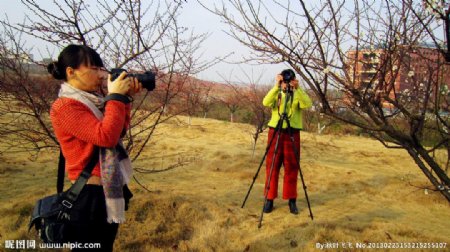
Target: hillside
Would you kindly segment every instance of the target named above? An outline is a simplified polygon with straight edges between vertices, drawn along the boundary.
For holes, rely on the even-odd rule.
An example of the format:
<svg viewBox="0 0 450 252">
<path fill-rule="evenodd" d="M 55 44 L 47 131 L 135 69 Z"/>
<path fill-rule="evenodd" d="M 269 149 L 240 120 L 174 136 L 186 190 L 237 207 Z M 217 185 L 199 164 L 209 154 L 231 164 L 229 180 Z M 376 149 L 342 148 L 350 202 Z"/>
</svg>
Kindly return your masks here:
<svg viewBox="0 0 450 252">
<path fill-rule="evenodd" d="M 121 226 L 115 245 L 116 251 L 165 251 L 173 249 L 183 251 L 316 251 L 316 243 L 350 242 L 355 246 L 357 242 L 363 243 L 376 242 L 390 243 L 399 242 L 446 242 L 450 247 L 450 216 L 449 205 L 439 193 L 418 188 L 429 186 L 424 176 L 404 150 L 387 149 L 372 139 L 350 136 L 318 135 L 302 131 L 302 158 L 301 162 L 315 219 L 311 221 L 302 189 L 299 185 L 299 204 L 300 214 L 296 216 L 289 214 L 287 202 L 280 199 L 275 200 L 275 210 L 269 214 L 265 214 L 262 228 L 258 230 L 257 225 L 263 202 L 264 168 L 260 173 L 244 209 L 240 208 L 265 149 L 266 134 L 258 145 L 255 158 L 251 158 L 251 126 L 208 119 L 194 118 L 190 128 L 182 124 L 187 118 L 179 117 L 160 127 L 148 150 L 134 163 L 135 167 L 149 169 L 166 167 L 181 160 L 185 165 L 166 172 L 145 174 L 136 173 L 136 177 L 150 192 L 146 191 L 134 181 L 130 186 L 135 196 L 127 216 L 128 221 Z M 57 153 L 46 153 L 36 161 L 29 161 L 23 156 L 0 156 L 0 233 L 1 241 L 19 239 L 33 239 L 33 235 L 27 233 L 28 219 L 35 200 L 54 191 L 56 178 Z"/>
</svg>

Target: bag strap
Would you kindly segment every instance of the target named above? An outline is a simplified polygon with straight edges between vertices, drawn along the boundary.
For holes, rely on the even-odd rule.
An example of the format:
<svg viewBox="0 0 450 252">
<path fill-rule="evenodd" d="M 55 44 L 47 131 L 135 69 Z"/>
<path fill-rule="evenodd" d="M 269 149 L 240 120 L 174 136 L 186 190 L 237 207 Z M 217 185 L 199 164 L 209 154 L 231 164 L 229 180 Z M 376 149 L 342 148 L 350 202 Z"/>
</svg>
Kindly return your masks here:
<svg viewBox="0 0 450 252">
<path fill-rule="evenodd" d="M 58 194 L 62 192 L 63 190 L 64 183 L 65 169 L 65 158 L 62 153 L 62 151 L 60 148 L 60 153 L 58 165 L 57 182 L 57 192 Z"/>
<path fill-rule="evenodd" d="M 67 208 L 71 208 L 73 204 L 77 199 L 81 191 L 87 182 L 91 175 L 92 171 L 98 162 L 99 160 L 99 152 L 100 150 L 98 146 L 94 146 L 94 150 L 90 160 L 81 173 L 73 185 L 69 189 L 66 193 L 64 193 L 62 204 Z M 58 173 L 57 190 L 62 190 L 57 192 L 59 193 L 62 191 L 64 175 L 64 166 L 61 173 L 61 166 L 58 167 Z M 59 165 L 64 164 L 65 160 L 61 161 L 61 156 L 64 160 L 64 158 L 61 152 Z"/>
</svg>

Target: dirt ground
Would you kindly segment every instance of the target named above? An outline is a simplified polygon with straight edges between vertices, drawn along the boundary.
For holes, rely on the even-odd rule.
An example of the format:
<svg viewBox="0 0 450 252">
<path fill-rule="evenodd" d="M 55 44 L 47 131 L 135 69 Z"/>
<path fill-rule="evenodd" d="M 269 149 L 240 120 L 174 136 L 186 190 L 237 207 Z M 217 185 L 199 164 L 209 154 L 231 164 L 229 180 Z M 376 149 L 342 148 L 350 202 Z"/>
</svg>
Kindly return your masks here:
<svg viewBox="0 0 450 252">
<path fill-rule="evenodd" d="M 386 246 L 396 250 L 394 246 L 426 246 L 446 242 L 446 248 L 432 251 L 450 251 L 450 214 L 448 202 L 438 193 L 424 188 L 430 186 L 425 177 L 405 151 L 385 148 L 377 141 L 362 137 L 327 135 L 302 132 L 301 164 L 314 217 L 311 221 L 302 187 L 298 187 L 300 215 L 290 215 L 286 200 L 277 198 L 273 212 L 264 216 L 262 228 L 258 229 L 258 220 L 261 213 L 263 201 L 264 165 L 259 174 L 245 207 L 241 206 L 264 153 L 267 134 L 263 135 L 257 146 L 256 155 L 252 159 L 251 126 L 207 119 L 194 118 L 191 127 L 185 125 L 186 118 L 181 117 L 160 127 L 146 152 L 134 163 L 134 167 L 145 169 L 160 169 L 182 161 L 186 165 L 161 173 L 134 173 L 145 189 L 133 181 L 130 186 L 135 195 L 127 215 L 127 222 L 121 225 L 115 245 L 115 251 L 317 251 L 322 247 L 329 247 L 328 251 L 363 251 L 356 246 Z M 36 239 L 33 233 L 27 233 L 27 225 L 34 202 L 39 198 L 55 191 L 57 153 L 45 153 L 35 161 L 30 161 L 22 155 L 5 154 L 0 156 L 0 250 L 4 247 L 5 240 Z"/>
</svg>

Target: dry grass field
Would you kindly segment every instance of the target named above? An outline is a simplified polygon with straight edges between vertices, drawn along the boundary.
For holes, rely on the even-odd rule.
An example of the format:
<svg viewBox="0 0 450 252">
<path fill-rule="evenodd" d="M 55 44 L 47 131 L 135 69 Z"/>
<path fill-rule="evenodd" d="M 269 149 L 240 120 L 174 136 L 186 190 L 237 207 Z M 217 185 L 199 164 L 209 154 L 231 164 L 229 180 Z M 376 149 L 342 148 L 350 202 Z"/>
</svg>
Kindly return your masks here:
<svg viewBox="0 0 450 252">
<path fill-rule="evenodd" d="M 175 163 L 179 160 L 186 161 L 186 165 L 166 172 L 146 174 L 136 173 L 137 178 L 150 192 L 145 190 L 133 181 L 130 187 L 134 193 L 131 208 L 127 213 L 127 222 L 121 225 L 115 247 L 117 251 L 316 251 L 316 243 L 339 243 L 339 248 L 327 251 L 362 251 L 355 248 L 356 243 L 394 243 L 442 242 L 447 243 L 447 248 L 432 251 L 448 251 L 450 246 L 450 210 L 448 202 L 438 193 L 418 188 L 429 186 L 424 176 L 404 150 L 386 149 L 376 141 L 362 137 L 321 135 L 302 132 L 302 158 L 301 162 L 315 219 L 311 221 L 302 190 L 299 186 L 299 216 L 289 214 L 286 200 L 276 199 L 273 213 L 264 215 L 263 226 L 259 230 L 257 225 L 263 202 L 264 169 L 259 175 L 245 208 L 240 208 L 265 149 L 266 134 L 258 145 L 255 158 L 251 158 L 251 126 L 213 120 L 194 118 L 192 126 L 188 127 L 182 123 L 187 118 L 181 117 L 160 127 L 147 151 L 134 163 L 135 167 L 150 169 L 165 167 Z M 0 248 L 3 249 L 5 240 L 24 239 L 34 239 L 33 233 L 27 234 L 27 224 L 35 200 L 55 191 L 57 153 L 42 154 L 37 161 L 27 160 L 24 156 L 0 155 Z M 341 242 L 351 243 L 355 249 L 343 248 Z"/>
</svg>

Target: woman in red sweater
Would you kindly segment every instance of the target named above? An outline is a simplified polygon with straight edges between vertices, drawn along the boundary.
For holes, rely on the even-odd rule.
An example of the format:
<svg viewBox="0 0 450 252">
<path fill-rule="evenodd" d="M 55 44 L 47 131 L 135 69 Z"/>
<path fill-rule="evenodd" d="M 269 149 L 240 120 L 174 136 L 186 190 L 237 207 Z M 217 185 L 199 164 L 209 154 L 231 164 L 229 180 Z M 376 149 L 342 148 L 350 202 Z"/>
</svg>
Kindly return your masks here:
<svg viewBox="0 0 450 252">
<path fill-rule="evenodd" d="M 77 214 L 71 215 L 71 223 L 68 229 L 69 241 L 83 243 L 101 243 L 101 251 L 112 251 L 119 223 L 124 222 L 125 200 L 129 199 L 124 191 L 132 173 L 131 163 L 126 152 L 120 140 L 125 133 L 130 121 L 130 96 L 141 90 L 142 86 L 133 78 L 127 78 L 124 71 L 116 80 L 111 81 L 109 75 L 107 82 L 108 95 L 104 97 L 100 91 L 107 76 L 107 72 L 99 55 L 92 48 L 82 45 L 68 45 L 60 54 L 57 61 L 48 65 L 48 70 L 56 80 L 64 80 L 59 93 L 59 97 L 52 105 L 50 116 L 55 133 L 66 161 L 66 169 L 69 179 L 73 184 L 92 157 L 94 146 L 98 146 L 100 150 L 99 161 L 95 167 L 90 178 L 80 194 L 74 207 Z"/>
</svg>

